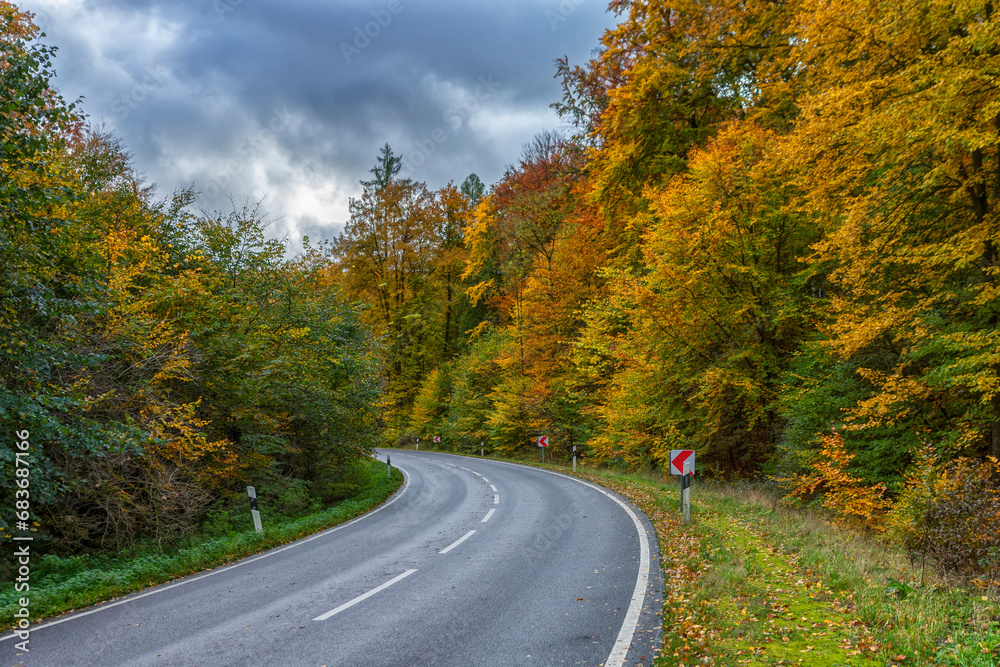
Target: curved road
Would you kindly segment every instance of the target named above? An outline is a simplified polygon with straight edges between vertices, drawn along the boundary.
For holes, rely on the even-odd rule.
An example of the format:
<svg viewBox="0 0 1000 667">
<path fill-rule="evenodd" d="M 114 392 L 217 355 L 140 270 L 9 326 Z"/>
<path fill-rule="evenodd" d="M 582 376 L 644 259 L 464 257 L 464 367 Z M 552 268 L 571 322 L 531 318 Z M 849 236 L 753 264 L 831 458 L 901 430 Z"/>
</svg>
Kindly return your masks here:
<svg viewBox="0 0 1000 667">
<path fill-rule="evenodd" d="M 37 626 L 30 635 L 30 654 L 17 653 L 11 634 L 0 637 L 1 664 L 34 667 L 106 666 L 339 665 L 396 666 L 631 665 L 650 665 L 660 638 L 661 575 L 654 531 L 642 513 L 609 492 L 573 478 L 529 467 L 437 453 L 387 450 L 407 480 L 401 490 L 378 509 L 351 522 L 235 564 L 167 584 Z"/>
</svg>

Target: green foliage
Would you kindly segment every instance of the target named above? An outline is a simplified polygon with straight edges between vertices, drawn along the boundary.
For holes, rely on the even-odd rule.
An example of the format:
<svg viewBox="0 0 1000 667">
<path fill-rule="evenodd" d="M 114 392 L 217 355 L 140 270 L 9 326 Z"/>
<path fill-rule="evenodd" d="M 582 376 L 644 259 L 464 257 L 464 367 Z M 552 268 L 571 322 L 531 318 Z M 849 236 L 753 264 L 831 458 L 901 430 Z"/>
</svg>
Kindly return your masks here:
<svg viewBox="0 0 1000 667">
<path fill-rule="evenodd" d="M 376 407 L 381 397 L 377 351 L 359 312 L 331 279 L 330 260 L 318 248 L 287 261 L 285 243 L 267 237 L 267 223 L 259 202 L 225 213 L 194 215 L 187 210 L 195 195 L 184 191 L 160 202 L 132 167 L 127 150 L 105 130 L 87 127 L 50 87 L 52 49 L 34 41 L 38 30 L 12 4 L 0 1 L 0 151 L 5 166 L 0 178 L 0 421 L 7 430 L 30 433 L 32 532 L 49 553 L 65 554 L 84 549 L 124 549 L 152 539 L 157 545 L 177 544 L 249 483 L 305 491 L 310 501 L 329 502 L 355 493 L 354 465 L 376 444 Z M 0 505 L 13 506 L 14 466 L 0 478 Z M 14 461 L 10 439 L 0 446 L 0 461 Z M 0 530 L 10 531 L 8 516 L 0 518 Z"/>
<path fill-rule="evenodd" d="M 774 457 L 769 461 L 768 472 L 781 477 L 804 471 L 810 456 L 819 448 L 822 434 L 830 427 L 842 428 L 850 408 L 872 396 L 874 389 L 858 372 L 858 368 L 872 360 L 856 359 L 845 361 L 832 356 L 827 347 L 814 340 L 804 343 L 791 361 L 782 381 L 783 390 L 779 400 L 778 411 L 784 422 L 783 436 Z M 918 441 L 905 424 L 887 425 L 860 430 L 842 430 L 847 450 L 856 457 L 852 460 L 852 470 L 871 483 L 884 482 L 892 489 L 899 489 L 904 482 L 903 472 Z"/>
<path fill-rule="evenodd" d="M 452 373 L 452 391 L 447 412 L 447 430 L 453 439 L 468 449 L 478 449 L 479 443 L 490 440 L 491 433 L 489 421 L 495 402 L 494 393 L 502 378 L 502 370 L 498 360 L 502 350 L 509 342 L 504 335 L 498 332 L 490 332 L 478 338 L 471 346 L 468 352 L 456 361 Z M 492 442 L 486 443 L 492 450 Z"/>
<path fill-rule="evenodd" d="M 410 431 L 425 442 L 434 436 L 444 434 L 448 441 L 451 442 L 450 433 L 446 433 L 446 420 L 452 388 L 451 369 L 449 365 L 443 364 L 437 368 L 431 370 L 416 397 L 411 414 L 411 422 Z"/>
<path fill-rule="evenodd" d="M 87 421 L 67 429 L 65 417 L 75 412 L 81 401 L 66 388 L 66 377 L 74 367 L 99 362 L 99 356 L 85 345 L 86 333 L 80 325 L 103 310 L 99 257 L 87 246 L 97 235 L 89 226 L 73 226 L 66 218 L 66 206 L 76 195 L 74 186 L 59 173 L 57 155 L 79 123 L 73 104 L 66 104 L 48 85 L 54 73 L 51 61 L 54 49 L 37 42 L 38 30 L 16 6 L 0 2 L 0 157 L 4 166 L 0 176 L 0 385 L 0 422 L 7 433 L 25 429 L 38 438 L 67 438 L 67 445 L 90 449 L 101 439 L 101 426 Z M 41 440 L 35 440 L 33 472 L 39 501 L 51 500 L 58 493 L 61 480 L 50 458 L 41 450 Z M 13 474 L 0 477 L 0 504 L 12 508 Z M 8 437 L 0 447 L 4 460 L 13 460 Z M 10 517 L 2 517 L 0 528 L 5 528 Z"/>
</svg>

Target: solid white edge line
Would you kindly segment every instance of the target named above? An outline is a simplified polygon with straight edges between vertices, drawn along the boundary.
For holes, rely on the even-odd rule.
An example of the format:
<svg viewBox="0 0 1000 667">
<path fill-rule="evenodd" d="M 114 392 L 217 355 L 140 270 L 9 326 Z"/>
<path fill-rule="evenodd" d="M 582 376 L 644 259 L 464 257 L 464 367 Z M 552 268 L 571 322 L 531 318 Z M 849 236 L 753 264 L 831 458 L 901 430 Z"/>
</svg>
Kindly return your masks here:
<svg viewBox="0 0 1000 667">
<path fill-rule="evenodd" d="M 381 585 L 363 594 L 344 604 L 313 619 L 315 621 L 323 621 L 343 611 L 372 596 L 417 571 L 417 569 L 407 569 L 406 571 Z"/>
<path fill-rule="evenodd" d="M 650 560 L 649 537 L 641 521 L 628 505 L 608 491 L 596 485 L 562 473 L 533 467 L 498 461 L 496 463 L 527 468 L 563 477 L 590 487 L 605 495 L 624 509 L 633 521 L 640 538 L 640 559 L 638 575 L 631 602 L 612 651 L 604 663 L 605 667 L 623 667 L 639 619 L 649 578 Z"/>
<path fill-rule="evenodd" d="M 481 521 L 481 523 L 486 523 L 496 511 L 495 508 L 494 508 L 489 510 L 489 511 Z"/>
<path fill-rule="evenodd" d="M 390 500 L 376 508 L 346 523 L 335 526 L 306 538 L 301 539 L 284 546 L 227 566 L 222 566 L 201 575 L 189 578 L 167 585 L 159 585 L 152 590 L 114 602 L 101 604 L 96 608 L 80 612 L 38 625 L 29 627 L 32 632 L 99 612 L 187 584 L 258 561 L 319 538 L 347 527 L 368 517 L 384 509 L 398 500 L 408 488 L 410 481 L 409 475 L 401 468 L 395 466 L 404 474 L 404 485 Z M 17 633 L 0 637 L 0 642 L 17 637 Z"/>
<path fill-rule="evenodd" d="M 444 554 L 450 551 L 469 538 L 477 531 L 475 530 L 470 530 L 470 531 L 453 543 L 447 547 L 438 552 L 440 554 Z"/>
</svg>

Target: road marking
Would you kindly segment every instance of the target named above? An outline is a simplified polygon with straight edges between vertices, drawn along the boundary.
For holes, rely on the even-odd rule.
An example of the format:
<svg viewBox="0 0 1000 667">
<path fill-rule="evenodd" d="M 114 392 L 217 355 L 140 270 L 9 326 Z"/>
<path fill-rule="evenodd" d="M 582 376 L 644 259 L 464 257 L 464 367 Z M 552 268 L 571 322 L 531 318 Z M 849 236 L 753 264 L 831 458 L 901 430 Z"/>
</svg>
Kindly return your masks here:
<svg viewBox="0 0 1000 667">
<path fill-rule="evenodd" d="M 471 473 L 475 475 L 481 477 L 483 477 L 480 473 L 473 471 L 470 470 Z"/>
<path fill-rule="evenodd" d="M 494 505 L 499 504 L 500 498 L 498 494 L 495 494 L 494 497 Z"/>
<path fill-rule="evenodd" d="M 440 554 L 444 554 L 448 552 L 466 540 L 474 534 L 477 530 L 470 530 L 469 532 L 452 544 L 438 552 Z"/>
<path fill-rule="evenodd" d="M 490 485 L 490 487 L 493 492 L 497 492 L 498 491 L 495 485 Z"/>
<path fill-rule="evenodd" d="M 315 621 L 323 621 L 347 609 L 387 588 L 417 571 L 417 569 L 408 569 L 398 576 L 338 607 L 313 619 Z"/>
<path fill-rule="evenodd" d="M 485 481 L 483 482 L 489 483 L 489 480 L 484 476 L 480 475 L 480 477 Z"/>
<path fill-rule="evenodd" d="M 52 621 L 30 627 L 33 632 L 115 607 L 184 585 L 261 560 L 333 533 L 365 519 L 386 508 L 398 500 L 408 488 L 410 483 L 410 478 L 406 471 L 396 466 L 404 474 L 404 485 L 391 499 L 373 510 L 348 522 L 259 555 L 227 566 L 223 566 L 201 575 L 192 577 L 167 585 L 160 585 L 146 592 L 113 602 L 103 604 L 93 609 L 58 618 Z M 16 633 L 0 637 L 0 642 L 17 637 Z"/>
<path fill-rule="evenodd" d="M 460 469 L 467 471 L 472 472 L 471 470 L 465 467 L 459 466 Z"/>
<path fill-rule="evenodd" d="M 491 517 L 494 513 L 495 511 L 495 507 L 494 509 L 490 509 L 489 511 L 481 521 L 481 523 L 486 523 Z"/>
<path fill-rule="evenodd" d="M 563 477 L 595 489 L 612 500 L 624 509 L 633 521 L 639 536 L 640 548 L 639 570 L 631 601 L 613 649 L 604 663 L 605 667 L 622 667 L 624 663 L 639 620 L 649 578 L 650 558 L 649 536 L 637 515 L 626 503 L 608 491 L 596 485 L 565 474 L 539 468 L 531 468 L 541 472 Z M 503 465 L 520 465 L 497 461 Z"/>
</svg>

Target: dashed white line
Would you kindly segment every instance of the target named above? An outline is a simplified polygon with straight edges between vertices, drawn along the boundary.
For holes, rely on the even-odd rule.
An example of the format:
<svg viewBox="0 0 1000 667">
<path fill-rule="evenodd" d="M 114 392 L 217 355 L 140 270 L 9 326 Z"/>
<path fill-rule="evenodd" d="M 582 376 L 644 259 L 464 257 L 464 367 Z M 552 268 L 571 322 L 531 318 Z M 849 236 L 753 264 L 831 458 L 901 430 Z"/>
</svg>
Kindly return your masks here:
<svg viewBox="0 0 1000 667">
<path fill-rule="evenodd" d="M 489 520 L 496 510 L 495 509 L 490 509 L 489 511 L 481 521 L 481 523 L 485 523 Z"/>
<path fill-rule="evenodd" d="M 438 552 L 440 554 L 444 554 L 448 552 L 453 549 L 473 535 L 477 530 L 470 530 L 469 532 L 452 544 Z"/>
<path fill-rule="evenodd" d="M 460 469 L 467 471 L 472 472 L 471 470 L 465 467 L 459 466 Z"/>
<path fill-rule="evenodd" d="M 489 483 L 489 480 L 484 476 L 480 475 L 480 477 L 485 481 L 483 482 Z"/>
<path fill-rule="evenodd" d="M 315 621 L 322 621 L 327 619 L 374 595 L 417 571 L 417 569 L 408 569 L 398 576 L 338 607 L 313 619 Z"/>
<path fill-rule="evenodd" d="M 490 487 L 493 492 L 497 492 L 498 491 L 495 485 L 490 485 Z"/>
<path fill-rule="evenodd" d="M 499 502 L 500 498 L 498 494 L 495 494 L 494 497 L 494 504 L 499 504 Z"/>
</svg>

